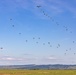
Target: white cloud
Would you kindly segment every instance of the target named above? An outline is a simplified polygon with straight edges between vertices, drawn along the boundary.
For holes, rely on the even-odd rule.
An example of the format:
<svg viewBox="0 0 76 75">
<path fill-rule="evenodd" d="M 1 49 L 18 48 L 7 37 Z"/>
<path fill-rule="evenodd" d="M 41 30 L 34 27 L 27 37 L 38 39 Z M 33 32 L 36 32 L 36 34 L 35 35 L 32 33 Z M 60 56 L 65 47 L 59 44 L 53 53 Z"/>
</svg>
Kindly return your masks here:
<svg viewBox="0 0 76 75">
<path fill-rule="evenodd" d="M 63 13 L 67 11 L 73 14 L 76 14 L 76 7 L 72 4 L 76 1 L 73 1 L 73 3 L 69 2 L 71 1 L 63 0 L 46 0 L 48 1 L 44 0 L 40 0 L 42 1 L 36 0 L 3 0 L 5 1 L 1 1 L 0 4 L 2 4 L 3 8 L 4 6 L 3 10 L 6 9 L 4 10 L 15 11 L 13 10 L 17 11 L 20 7 L 20 9 L 26 9 L 34 13 L 37 13 L 36 10 L 37 12 L 36 8 L 37 10 L 36 6 L 39 5 L 41 5 L 43 10 L 44 9 L 45 9 L 47 13 L 47 11 L 50 13 L 58 14 Z"/>
<path fill-rule="evenodd" d="M 56 56 L 45 56 L 47 57 L 42 57 L 36 61 L 40 62 L 37 64 L 72 64 L 76 63 L 76 62 L 75 58 L 71 57 L 64 57 L 60 56 L 62 57 Z M 69 61 L 69 59 L 70 59 L 70 60 Z"/>
<path fill-rule="evenodd" d="M 62 0 L 47 0 L 47 3 L 46 0 L 43 0 L 40 2 L 37 0 L 35 2 L 36 5 L 41 5 L 43 9 L 46 9 L 48 11 L 56 14 L 56 13 L 60 14 L 58 13 L 63 13 L 68 11 L 69 12 L 73 14 L 76 14 L 76 8 L 70 1 Z M 74 1 L 73 0 L 73 2 L 74 2 Z"/>
<path fill-rule="evenodd" d="M 51 60 L 55 60 L 57 58 L 53 57 L 51 57 L 51 56 L 46 59 Z"/>
<path fill-rule="evenodd" d="M 18 57 L 6 56 L 0 56 L 0 61 L 11 61 L 15 62 L 13 61 L 20 62 L 29 62 L 37 59 L 33 57 Z"/>
<path fill-rule="evenodd" d="M 75 58 L 71 57 L 61 57 L 55 56 L 51 55 L 53 56 L 47 56 L 43 57 L 43 56 L 39 58 L 40 57 L 35 58 L 29 57 L 26 58 L 22 57 L 15 57 L 7 56 L 3 56 L 1 57 L 0 55 L 0 63 L 2 64 L 3 61 L 3 64 L 10 63 L 7 65 L 11 64 L 9 65 L 14 64 L 72 64 L 76 63 L 76 62 Z M 69 59 L 70 59 L 70 60 L 69 61 Z"/>
</svg>

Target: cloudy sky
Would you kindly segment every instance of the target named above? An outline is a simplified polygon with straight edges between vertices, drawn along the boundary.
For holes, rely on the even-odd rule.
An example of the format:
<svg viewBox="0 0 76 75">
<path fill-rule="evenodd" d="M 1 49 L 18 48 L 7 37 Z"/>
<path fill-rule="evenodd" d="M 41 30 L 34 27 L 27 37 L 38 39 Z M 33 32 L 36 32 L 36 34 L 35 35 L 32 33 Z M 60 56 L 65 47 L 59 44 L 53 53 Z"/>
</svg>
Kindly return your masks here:
<svg viewBox="0 0 76 75">
<path fill-rule="evenodd" d="M 0 0 L 0 65 L 14 65 L 18 64 L 22 65 L 27 64 L 76 64 L 76 0 L 40 0 Z"/>
</svg>

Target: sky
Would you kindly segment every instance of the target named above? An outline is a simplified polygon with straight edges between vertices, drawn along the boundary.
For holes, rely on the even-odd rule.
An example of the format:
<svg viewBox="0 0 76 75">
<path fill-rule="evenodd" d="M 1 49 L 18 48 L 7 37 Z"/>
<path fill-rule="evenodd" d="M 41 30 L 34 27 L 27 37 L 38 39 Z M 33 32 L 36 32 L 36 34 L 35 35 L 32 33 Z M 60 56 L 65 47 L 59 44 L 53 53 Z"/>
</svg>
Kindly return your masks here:
<svg viewBox="0 0 76 75">
<path fill-rule="evenodd" d="M 76 64 L 76 0 L 40 0 L 0 0 L 0 65 L 19 65 L 36 64 Z"/>
</svg>

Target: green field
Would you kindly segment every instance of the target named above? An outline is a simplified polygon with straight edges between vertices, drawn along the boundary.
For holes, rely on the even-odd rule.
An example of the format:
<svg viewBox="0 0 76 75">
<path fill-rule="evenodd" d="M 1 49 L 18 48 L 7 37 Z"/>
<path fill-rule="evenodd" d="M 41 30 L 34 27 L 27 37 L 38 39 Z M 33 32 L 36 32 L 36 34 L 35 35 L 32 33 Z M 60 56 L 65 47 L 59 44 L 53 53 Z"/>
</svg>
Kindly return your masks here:
<svg viewBox="0 0 76 75">
<path fill-rule="evenodd" d="M 76 75 L 76 70 L 0 70 L 0 75 Z"/>
</svg>

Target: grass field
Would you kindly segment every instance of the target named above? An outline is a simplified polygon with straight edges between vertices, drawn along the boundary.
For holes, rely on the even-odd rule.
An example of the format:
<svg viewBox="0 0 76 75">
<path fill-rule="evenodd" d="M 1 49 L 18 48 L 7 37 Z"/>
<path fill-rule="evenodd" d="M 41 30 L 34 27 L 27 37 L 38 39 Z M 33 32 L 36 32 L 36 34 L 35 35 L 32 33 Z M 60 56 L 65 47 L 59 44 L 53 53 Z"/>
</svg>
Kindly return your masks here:
<svg viewBox="0 0 76 75">
<path fill-rule="evenodd" d="M 76 75 L 76 70 L 0 70 L 0 75 Z"/>
</svg>

